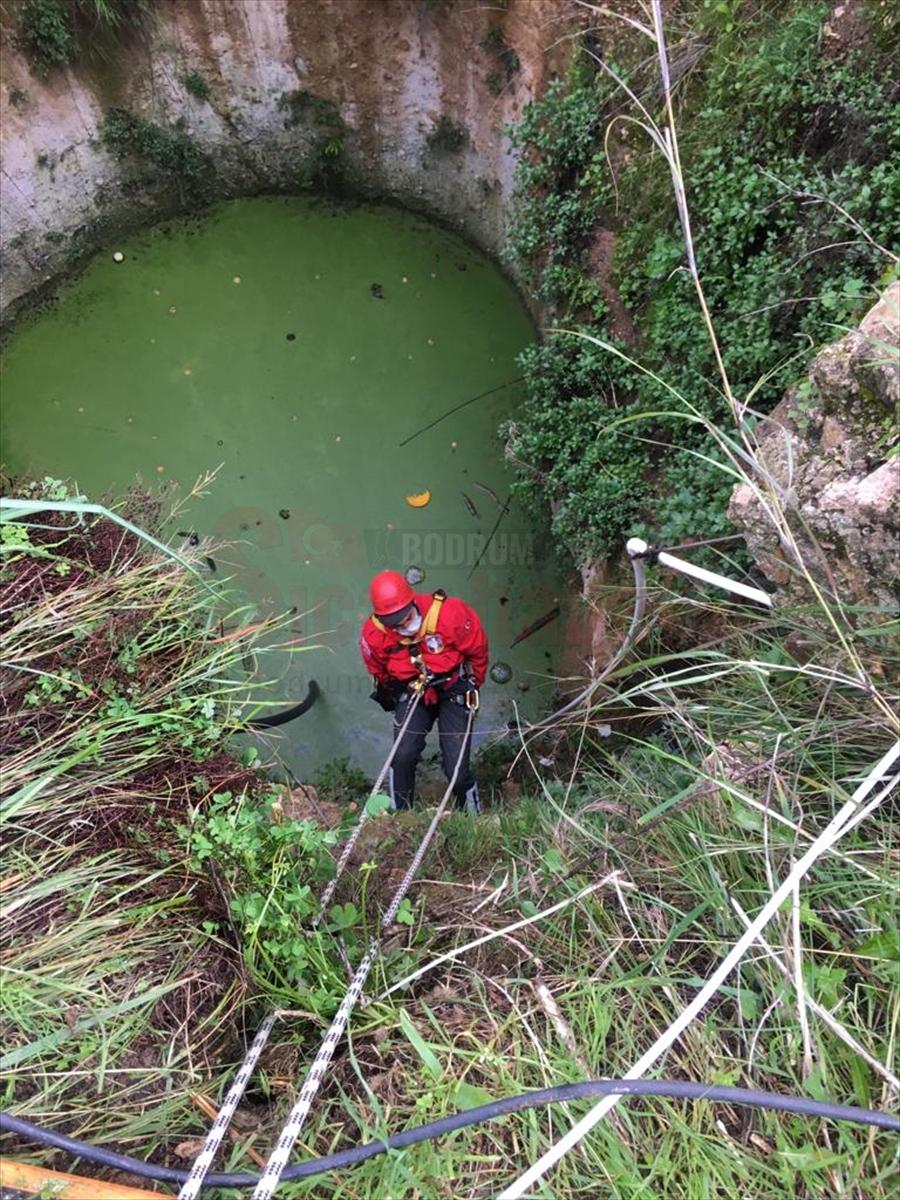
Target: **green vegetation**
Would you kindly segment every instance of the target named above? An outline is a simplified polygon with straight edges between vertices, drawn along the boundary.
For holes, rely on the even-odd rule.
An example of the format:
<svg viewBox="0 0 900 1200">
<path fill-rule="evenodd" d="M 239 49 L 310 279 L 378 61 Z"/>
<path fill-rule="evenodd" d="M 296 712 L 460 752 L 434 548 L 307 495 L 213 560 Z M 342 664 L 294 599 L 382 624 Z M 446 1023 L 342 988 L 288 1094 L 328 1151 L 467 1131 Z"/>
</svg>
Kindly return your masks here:
<svg viewBox="0 0 900 1200">
<path fill-rule="evenodd" d="M 518 72 L 521 64 L 517 54 L 506 42 L 502 30 L 494 25 L 481 40 L 481 49 L 495 61 L 497 65 L 486 77 L 485 81 L 489 91 L 495 96 L 499 95 Z"/>
<path fill-rule="evenodd" d="M 6 1103 L 107 1142 L 138 1133 L 150 1151 L 190 1103 L 183 1089 L 195 1054 L 218 1056 L 237 1036 L 233 1020 L 247 990 L 235 949 L 202 933 L 202 922 L 217 911 L 201 877 L 187 868 L 176 833 L 177 816 L 217 785 L 256 788 L 254 774 L 221 747 L 229 706 L 236 697 L 226 680 L 236 651 L 210 642 L 215 600 L 180 567 L 107 519 L 51 511 L 2 523 L 0 654 L 4 703 L 0 737 L 3 759 L 4 983 L 0 1004 Z M 14 494 L 52 503 L 80 502 L 63 483 L 49 478 L 14 488 Z M 135 492 L 124 503 L 125 514 L 155 528 L 161 516 L 161 500 Z M 148 1054 L 155 1065 L 150 1080 L 143 1065 Z"/>
<path fill-rule="evenodd" d="M 285 820 L 276 807 L 280 790 L 276 788 L 267 796 L 216 793 L 191 825 L 180 830 L 190 848 L 192 865 L 199 872 L 205 865 L 221 878 L 228 895 L 228 920 L 236 930 L 244 964 L 259 988 L 281 1004 L 298 1005 L 314 1013 L 333 1013 L 342 992 L 341 976 L 335 969 L 335 957 L 323 946 L 324 934 L 313 934 L 306 928 L 318 910 L 317 895 L 332 866 L 327 850 L 337 836 L 307 821 Z M 216 926 L 210 923 L 207 932 L 217 933 Z"/>
<path fill-rule="evenodd" d="M 140 20 L 147 7 L 148 0 L 24 0 L 19 6 L 18 37 L 31 62 L 35 74 L 44 79 L 52 69 L 72 63 L 89 47 L 98 34 L 119 35 L 128 25 Z"/>
<path fill-rule="evenodd" d="M 223 636 L 222 600 L 177 565 L 108 521 L 47 513 L 2 524 L 4 898 L 7 944 L 0 1001 L 7 1097 L 13 1112 L 168 1161 L 209 1125 L 190 1095 L 221 1096 L 263 1011 L 288 1003 L 247 1099 L 259 1152 L 274 1142 L 288 1102 L 346 985 L 336 939 L 352 967 L 425 830 L 428 811 L 373 819 L 320 932 L 311 927 L 336 834 L 288 817 L 254 753 L 227 750 L 247 696 L 238 662 L 257 635 Z M 622 1076 L 689 1000 L 744 927 L 738 909 L 753 914 L 896 734 L 897 626 L 884 613 L 812 605 L 760 621 L 724 604 L 707 604 L 704 617 L 720 631 L 714 647 L 672 651 L 667 634 L 695 615 L 697 601 L 655 591 L 639 653 L 621 664 L 584 718 L 523 744 L 511 734 L 480 757 L 497 782 L 510 771 L 518 799 L 500 798 L 485 816 L 450 815 L 394 928 L 304 1134 L 310 1154 L 397 1130 L 499 1096 L 591 1075 Z M 815 864 L 798 897 L 669 1053 L 662 1074 L 888 1107 L 885 1079 L 858 1052 L 892 1070 L 892 1032 L 900 1018 L 896 920 L 897 825 L 884 805 Z M 891 1139 L 769 1112 L 746 1118 L 727 1106 L 651 1101 L 624 1105 L 553 1173 L 553 1196 L 591 1195 L 605 1178 L 618 1200 L 707 1190 L 710 1194 L 890 1197 Z M 335 1196 L 436 1194 L 444 1185 L 495 1193 L 575 1118 L 561 1109 L 521 1115 L 364 1165 L 330 1185 Z M 329 799 L 353 803 L 366 783 L 347 760 L 335 761 L 316 780 Z M 135 493 L 125 511 L 152 530 L 159 526 L 159 502 Z M 65 503 L 69 489 L 52 478 L 30 485 L 28 495 Z M 232 1148 L 231 1167 L 250 1170 L 246 1140 Z M 315 1182 L 296 1185 L 297 1196 L 318 1194 Z"/>
<path fill-rule="evenodd" d="M 319 798 L 327 802 L 345 805 L 360 801 L 368 795 L 372 783 L 359 768 L 352 765 L 348 757 L 341 757 L 332 760 L 320 767 L 313 779 Z"/>
<path fill-rule="evenodd" d="M 26 90 L 16 87 L 8 89 L 8 97 L 10 105 L 15 108 L 24 108 L 28 103 L 30 98 L 29 94 Z"/>
<path fill-rule="evenodd" d="M 461 125 L 455 122 L 444 114 L 436 122 L 426 138 L 426 143 L 431 152 L 451 154 L 460 152 L 468 143 L 469 138 L 468 131 Z"/>
<path fill-rule="evenodd" d="M 288 1002 L 244 1105 L 250 1131 L 230 1147 L 229 1167 L 250 1170 L 249 1151 L 271 1147 L 353 966 L 428 826 L 430 812 L 381 815 L 367 824 L 332 909 L 312 927 L 336 834 L 292 817 L 253 752 L 228 748 L 251 698 L 236 664 L 261 633 L 224 634 L 227 598 L 117 524 L 76 511 L 15 518 L 0 526 L 4 861 L 2 888 L 8 940 L 0 1002 L 8 1106 L 15 1112 L 166 1161 L 189 1160 L 208 1124 L 190 1093 L 221 1097 L 263 1010 Z M 699 995 L 716 968 L 900 733 L 896 614 L 828 595 L 798 557 L 790 562 L 807 602 L 760 615 L 693 589 L 687 596 L 652 580 L 639 636 L 584 709 L 540 733 L 496 735 L 478 757 L 495 804 L 484 816 L 449 815 L 393 928 L 303 1133 L 305 1154 L 325 1153 L 530 1087 L 628 1073 Z M 717 370 L 677 243 L 665 177 L 654 159 L 620 148 L 618 189 L 640 223 L 622 229 L 613 276 L 644 340 L 638 351 L 610 332 L 611 302 L 587 267 L 588 244 L 610 201 L 598 80 L 578 74 L 527 115 L 525 126 L 553 152 L 525 158 L 528 197 L 513 234 L 533 286 L 576 336 L 559 334 L 525 358 L 531 399 L 509 440 L 532 489 L 556 502 L 557 533 L 584 555 L 629 530 L 645 509 L 650 478 L 670 537 L 688 517 L 716 526 L 724 486 L 759 478 L 751 421 L 733 420 L 719 392 L 769 406 L 792 374 L 790 330 L 814 341 L 855 314 L 880 263 L 862 236 L 830 257 L 844 219 L 770 185 L 734 146 L 766 125 L 784 87 L 795 97 L 817 62 L 807 39 L 811 8 L 782 9 L 782 34 L 756 66 L 775 91 L 737 92 L 742 125 L 708 116 L 738 168 L 732 175 L 686 132 L 682 153 L 702 284 L 726 362 Z M 756 1088 L 883 1109 L 895 1108 L 900 993 L 896 797 L 883 785 L 871 809 L 846 818 L 746 955 L 647 1074 Z M 669 1196 L 890 1200 L 896 1190 L 895 1140 L 865 1129 L 715 1103 L 622 1102 L 534 1193 L 568 1200 L 605 1191 L 616 1200 Z M 581 1104 L 520 1114 L 290 1188 L 291 1197 L 495 1195 L 581 1116 Z M 827 169 L 807 143 L 809 112 L 781 107 L 766 161 L 809 194 L 815 167 L 876 241 L 889 236 L 883 145 L 854 173 L 845 145 Z M 712 41 L 682 91 L 681 114 L 691 131 L 720 89 L 740 81 L 741 7 L 729 1 L 698 7 Z M 336 759 L 315 779 L 322 798 L 357 810 L 367 783 L 348 759 Z M 810 308 L 759 323 L 745 309 L 777 296 L 797 271 Z M 773 537 L 792 547 L 789 505 L 773 486 L 766 496 Z M 132 520 L 158 530 L 162 502 L 136 492 L 125 505 Z M 26 495 L 66 503 L 68 486 L 50 478 L 28 485 Z M 847 134 L 850 81 L 864 77 L 858 64 L 841 85 L 840 130 Z M 675 448 L 705 454 L 687 471 Z M 746 304 L 730 273 L 736 265 L 747 282 Z M 702 643 L 685 636 L 702 620 Z"/>
<path fill-rule="evenodd" d="M 186 73 L 181 76 L 181 82 L 190 95 L 201 101 L 206 101 L 209 99 L 211 92 L 210 86 L 205 77 L 195 70 Z"/>
<path fill-rule="evenodd" d="M 200 150 L 184 131 L 182 121 L 168 128 L 119 107 L 113 107 L 107 111 L 98 131 L 102 142 L 117 159 L 132 159 L 144 166 L 147 174 L 141 181 L 151 184 L 161 182 L 176 189 L 181 205 L 199 205 L 211 197 L 213 167 L 209 157 Z"/>
<path fill-rule="evenodd" d="M 676 80 L 682 168 L 688 183 L 699 267 L 735 392 L 758 411 L 769 411 L 814 347 L 862 314 L 883 274 L 885 258 L 869 239 L 886 246 L 897 242 L 900 193 L 900 109 L 884 82 L 891 72 L 886 56 L 864 47 L 830 48 L 822 41 L 826 4 L 795 3 L 761 8 L 751 24 L 737 18 L 731 5 L 701 6 L 696 27 L 669 49 L 686 74 Z M 522 154 L 518 177 L 518 203 L 509 236 L 511 260 L 548 313 L 548 326 L 594 334 L 634 356 L 716 421 L 726 415 L 709 342 L 699 331 L 694 286 L 687 269 L 667 165 L 631 117 L 640 117 L 611 76 L 588 57 L 529 108 L 511 136 Z M 669 407 L 666 391 L 652 379 L 586 341 L 553 334 L 523 358 L 529 400 L 507 434 L 511 458 L 520 465 L 519 490 L 552 506 L 557 537 L 579 559 L 615 554 L 629 533 L 645 532 L 664 544 L 726 532 L 725 505 L 731 482 L 718 470 L 717 451 L 700 432 L 658 413 Z M 643 96 L 651 95 L 655 58 L 642 46 L 634 54 L 644 65 L 610 64 L 610 69 Z M 598 230 L 616 232 L 615 257 L 610 261 Z"/>
<path fill-rule="evenodd" d="M 279 96 L 278 107 L 285 112 L 285 128 L 300 128 L 312 136 L 312 144 L 302 163 L 298 182 L 301 189 L 331 191 L 339 188 L 342 180 L 341 161 L 343 157 L 348 129 L 335 104 L 303 88 Z"/>
</svg>

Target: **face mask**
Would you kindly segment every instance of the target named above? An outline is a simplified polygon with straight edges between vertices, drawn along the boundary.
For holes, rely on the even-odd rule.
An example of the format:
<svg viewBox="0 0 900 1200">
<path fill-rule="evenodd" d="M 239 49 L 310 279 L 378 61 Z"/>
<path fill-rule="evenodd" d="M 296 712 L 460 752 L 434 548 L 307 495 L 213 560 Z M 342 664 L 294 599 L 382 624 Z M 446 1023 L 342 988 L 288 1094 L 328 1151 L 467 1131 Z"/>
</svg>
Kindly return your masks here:
<svg viewBox="0 0 900 1200">
<path fill-rule="evenodd" d="M 412 637 L 417 633 L 422 623 L 422 616 L 417 610 L 404 625 L 397 627 L 396 631 L 399 636 L 404 637 Z"/>
</svg>

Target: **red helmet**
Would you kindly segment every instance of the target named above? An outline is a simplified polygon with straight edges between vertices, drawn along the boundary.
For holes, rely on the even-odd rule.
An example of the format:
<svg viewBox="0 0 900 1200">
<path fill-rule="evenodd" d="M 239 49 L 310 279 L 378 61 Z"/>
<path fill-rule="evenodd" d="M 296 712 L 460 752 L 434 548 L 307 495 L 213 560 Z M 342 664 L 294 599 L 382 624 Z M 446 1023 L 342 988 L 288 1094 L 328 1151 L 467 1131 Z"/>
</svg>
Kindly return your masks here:
<svg viewBox="0 0 900 1200">
<path fill-rule="evenodd" d="M 413 602 L 414 592 L 404 576 L 395 571 L 385 570 L 376 575 L 370 582 L 370 595 L 373 611 L 379 617 L 391 614 L 403 609 Z"/>
</svg>

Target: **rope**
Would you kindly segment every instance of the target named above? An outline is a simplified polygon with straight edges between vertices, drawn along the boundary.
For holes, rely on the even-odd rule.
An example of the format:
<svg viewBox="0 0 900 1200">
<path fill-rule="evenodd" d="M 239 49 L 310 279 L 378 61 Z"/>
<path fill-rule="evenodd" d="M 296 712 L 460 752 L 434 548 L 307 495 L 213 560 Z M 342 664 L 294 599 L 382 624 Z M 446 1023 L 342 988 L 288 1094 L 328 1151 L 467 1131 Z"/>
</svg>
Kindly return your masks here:
<svg viewBox="0 0 900 1200">
<path fill-rule="evenodd" d="M 334 877 L 329 881 L 322 894 L 319 911 L 313 923 L 315 929 L 333 896 L 338 882 L 344 871 L 362 830 L 371 817 L 366 804 L 362 809 L 359 819 L 344 848 L 339 859 Z M 398 745 L 406 731 L 412 716 L 423 695 L 423 689 L 416 689 L 407 714 L 397 733 L 388 756 L 369 794 L 369 800 L 380 791 L 394 758 Z"/>
<path fill-rule="evenodd" d="M 342 1036 L 380 949 L 380 935 L 372 937 L 366 954 L 360 963 L 342 1002 L 322 1043 L 295 1104 L 272 1152 L 253 1194 L 252 1200 L 271 1200 L 278 1185 L 296 1140 L 310 1111 L 320 1084 L 338 1043 Z M 422 862 L 455 786 L 474 716 L 474 710 L 470 709 L 454 771 L 427 831 L 418 848 L 410 865 L 381 920 L 382 933 L 389 928 Z"/>
<path fill-rule="evenodd" d="M 276 1011 L 267 1016 L 261 1025 L 204 1141 L 203 1147 L 192 1164 L 186 1181 L 180 1190 L 178 1200 L 195 1200 L 198 1195 L 258 1061 L 271 1033 L 278 1015 Z M 365 805 L 354 830 L 343 851 L 337 866 L 335 876 L 330 880 L 321 897 L 319 911 L 313 923 L 316 927 L 333 895 L 338 881 L 343 872 L 362 829 L 370 817 Z M 393 742 L 389 753 L 370 793 L 370 797 L 380 790 L 395 755 L 398 745 L 421 698 L 422 690 L 417 690 L 409 707 L 409 711 Z"/>
<path fill-rule="evenodd" d="M 245 1058 L 207 1135 L 202 1148 L 191 1166 L 188 1176 L 179 1193 L 179 1200 L 194 1200 L 203 1186 L 205 1177 L 210 1168 L 254 1070 L 260 1055 L 268 1040 L 278 1013 L 273 1011 L 262 1023 Z"/>
</svg>

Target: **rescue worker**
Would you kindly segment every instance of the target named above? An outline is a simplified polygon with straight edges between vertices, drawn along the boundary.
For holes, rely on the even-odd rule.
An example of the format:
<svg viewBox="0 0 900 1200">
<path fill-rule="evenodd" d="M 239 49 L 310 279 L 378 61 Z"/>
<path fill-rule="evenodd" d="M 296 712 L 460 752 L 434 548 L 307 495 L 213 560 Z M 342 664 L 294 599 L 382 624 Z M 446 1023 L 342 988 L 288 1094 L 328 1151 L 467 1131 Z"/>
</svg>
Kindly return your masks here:
<svg viewBox="0 0 900 1200">
<path fill-rule="evenodd" d="M 382 571 L 370 582 L 370 596 L 373 612 L 363 625 L 359 643 L 364 663 L 376 686 L 371 698 L 393 714 L 395 742 L 418 686 L 424 692 L 397 747 L 389 774 L 389 790 L 396 809 L 407 809 L 413 802 L 416 769 L 429 731 L 437 719 L 442 765 L 448 781 L 452 778 L 458 756 L 462 755 L 454 791 L 457 807 L 476 814 L 479 810 L 477 785 L 470 768 L 470 736 L 465 736 L 470 706 L 477 708 L 478 689 L 482 686 L 488 666 L 488 642 L 479 617 L 466 603 L 439 590 L 432 594 L 415 594 L 403 575 L 395 571 Z"/>
</svg>

